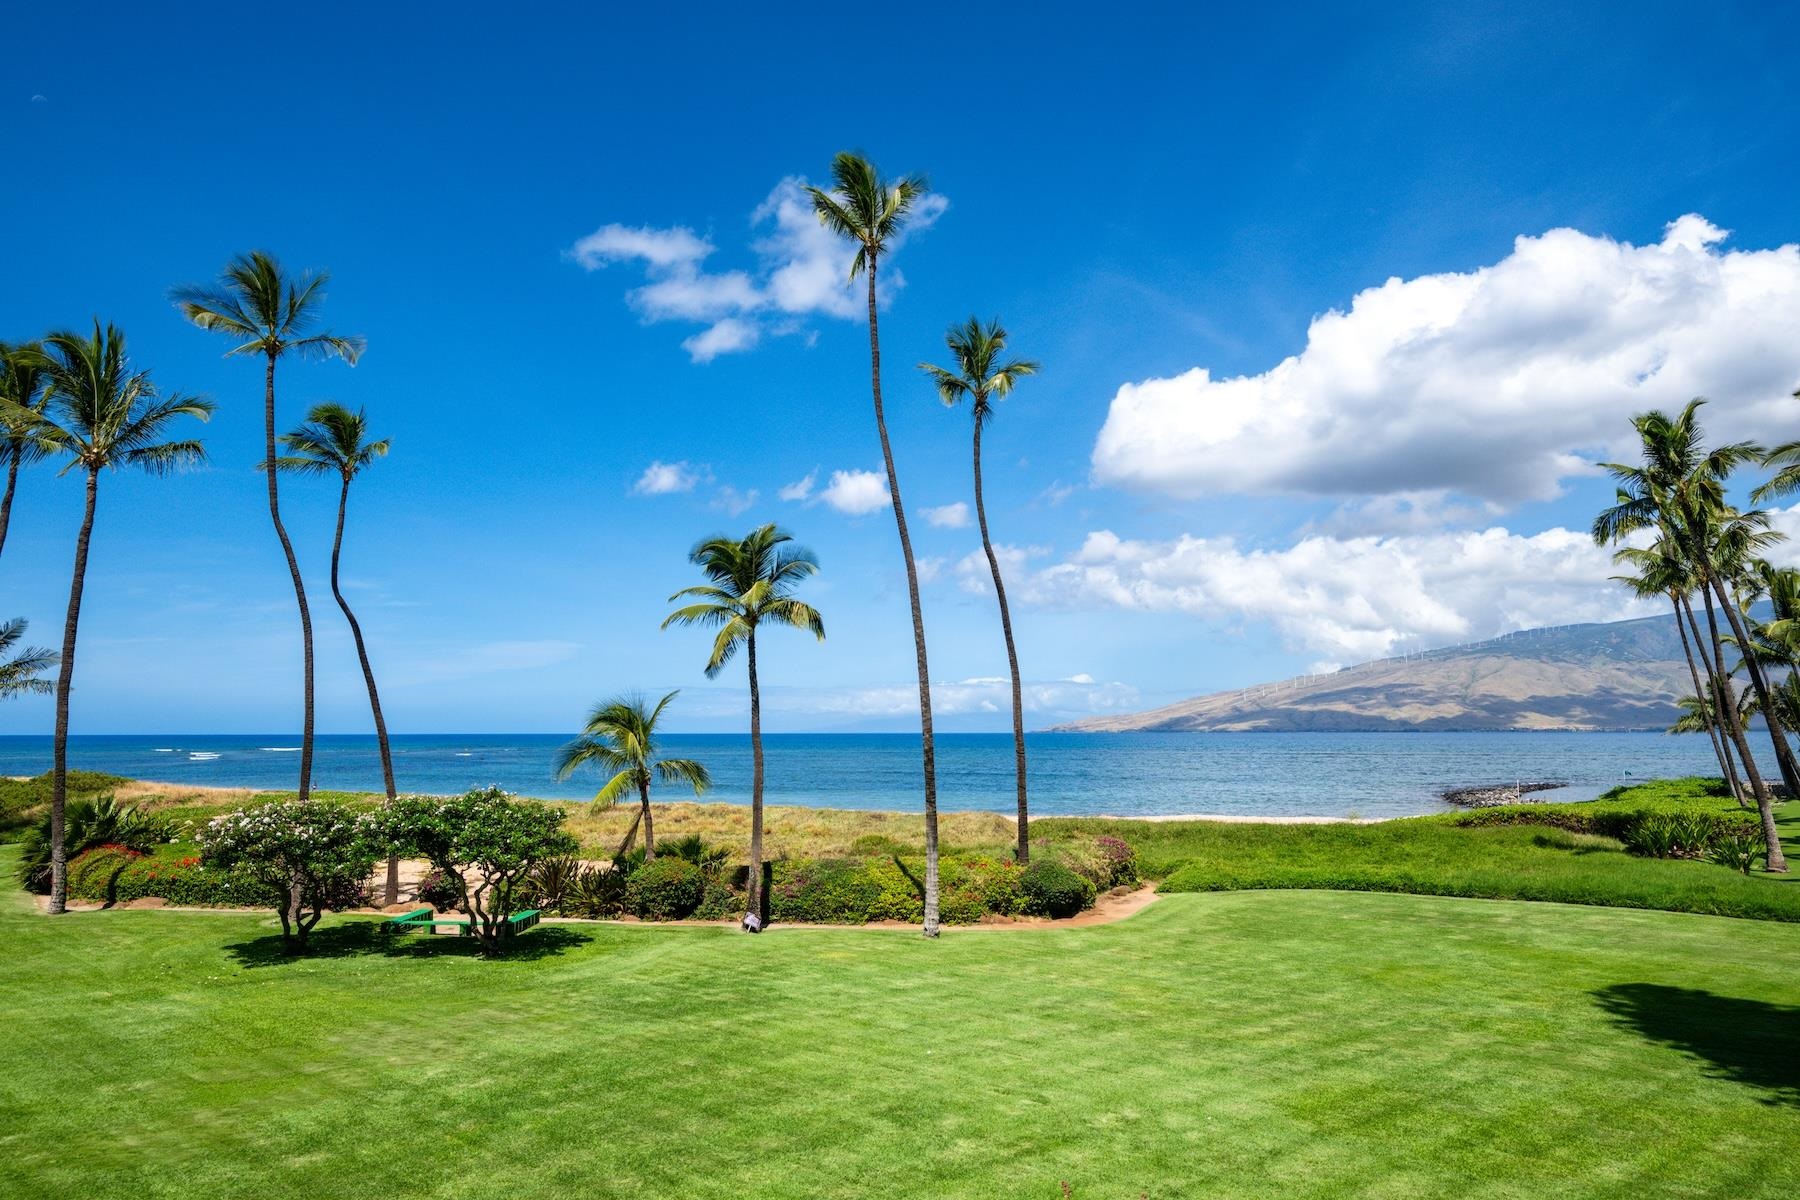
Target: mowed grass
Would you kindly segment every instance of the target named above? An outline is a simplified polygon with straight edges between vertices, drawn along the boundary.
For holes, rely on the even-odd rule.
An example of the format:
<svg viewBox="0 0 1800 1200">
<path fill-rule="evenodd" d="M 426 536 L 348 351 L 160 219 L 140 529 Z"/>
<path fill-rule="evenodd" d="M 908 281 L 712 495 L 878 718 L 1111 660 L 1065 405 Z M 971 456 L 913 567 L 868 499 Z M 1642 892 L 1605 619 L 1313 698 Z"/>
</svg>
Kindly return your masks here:
<svg viewBox="0 0 1800 1200">
<path fill-rule="evenodd" d="M 1235 1196 L 1337 1197 L 1779 1196 L 1800 1183 L 1800 927 L 1650 912 L 1376 894 L 1287 891 L 1171 895 L 1126 922 L 1084 929 L 952 932 L 933 944 L 906 932 L 785 929 L 756 938 L 702 928 L 541 925 L 508 961 L 480 962 L 455 940 L 382 942 L 362 918 L 328 918 L 316 957 L 286 962 L 275 952 L 270 919 L 244 915 L 112 910 L 44 919 L 17 892 L 0 895 L 0 1194 L 19 1197 L 405 1196 L 410 1197 L 989 1197 L 1096 1198 Z"/>
</svg>

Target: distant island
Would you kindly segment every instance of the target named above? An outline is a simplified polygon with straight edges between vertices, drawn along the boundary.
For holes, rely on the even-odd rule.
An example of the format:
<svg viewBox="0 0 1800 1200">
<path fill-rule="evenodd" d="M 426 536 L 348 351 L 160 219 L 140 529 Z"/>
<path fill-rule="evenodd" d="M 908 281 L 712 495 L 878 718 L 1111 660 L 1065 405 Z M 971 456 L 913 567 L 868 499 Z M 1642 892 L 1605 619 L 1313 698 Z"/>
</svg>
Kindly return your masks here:
<svg viewBox="0 0 1800 1200">
<path fill-rule="evenodd" d="M 1314 731 L 1359 732 L 1555 730 L 1584 731 L 1664 730 L 1679 717 L 1678 700 L 1694 692 L 1674 619 L 1664 616 L 1616 622 L 1581 624 L 1522 631 L 1494 639 L 1365 663 L 1333 672 L 1201 696 L 1140 713 L 1094 717 L 1055 727 L 1064 732 L 1145 732 Z"/>
</svg>

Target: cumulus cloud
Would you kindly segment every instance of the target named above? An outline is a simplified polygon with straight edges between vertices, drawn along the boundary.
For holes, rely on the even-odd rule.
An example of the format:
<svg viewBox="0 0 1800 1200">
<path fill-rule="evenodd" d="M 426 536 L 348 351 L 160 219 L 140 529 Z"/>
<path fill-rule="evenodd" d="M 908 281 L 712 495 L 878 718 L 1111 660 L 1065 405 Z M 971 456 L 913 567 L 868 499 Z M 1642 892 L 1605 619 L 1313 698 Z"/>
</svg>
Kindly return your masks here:
<svg viewBox="0 0 1800 1200">
<path fill-rule="evenodd" d="M 970 523 L 970 508 L 965 502 L 959 501 L 944 505 L 922 509 L 924 516 L 931 525 L 944 528 L 966 528 Z"/>
<path fill-rule="evenodd" d="M 699 481 L 700 475 L 687 461 L 668 463 L 656 460 L 646 468 L 632 488 L 634 495 L 661 495 L 691 492 Z"/>
<path fill-rule="evenodd" d="M 837 470 L 832 472 L 829 483 L 819 492 L 818 497 L 831 507 L 845 514 L 859 516 L 878 511 L 889 506 L 890 500 L 884 476 L 873 471 L 857 470 Z"/>
<path fill-rule="evenodd" d="M 715 252 L 714 244 L 685 227 L 606 225 L 576 242 L 567 253 L 572 260 L 591 272 L 615 263 L 639 263 L 646 283 L 627 292 L 626 302 L 648 322 L 684 321 L 708 326 L 680 343 L 697 364 L 755 347 L 767 333 L 815 336 L 803 324 L 808 316 L 858 319 L 866 309 L 848 282 L 854 247 L 822 226 L 814 214 L 804 178 L 783 178 L 751 214 L 751 251 L 757 259 L 756 270 L 706 271 L 703 263 Z M 919 205 L 909 223 L 910 233 L 925 230 L 945 211 L 948 202 L 933 193 Z M 882 273 L 879 298 L 883 301 L 905 282 L 902 274 L 889 268 Z M 901 237 L 890 244 L 890 254 L 905 243 Z"/>
<path fill-rule="evenodd" d="M 1359 661 L 1551 624 L 1621 619 L 1661 612 L 1660 604 L 1637 600 L 1608 577 L 1617 572 L 1608 549 L 1595 546 L 1587 533 L 1558 528 L 1523 536 L 1497 526 L 1486 530 L 1351 538 L 1307 536 L 1285 550 L 1244 549 L 1231 540 L 1184 536 L 1172 541 L 1129 541 L 1109 531 L 1092 532 L 1076 555 L 1022 578 L 1019 593 L 1030 604 L 1074 608 L 1094 607 L 1184 613 L 1211 620 L 1268 620 L 1293 647 L 1323 654 L 1335 662 Z"/>
<path fill-rule="evenodd" d="M 975 550 L 964 556 L 956 565 L 955 570 L 959 586 L 965 591 L 975 594 L 992 594 L 992 569 L 983 550 Z M 1030 560 L 1049 554 L 1048 548 L 1034 546 L 1020 547 L 1002 543 L 994 546 L 995 555 L 1000 564 L 1003 582 L 1022 577 Z"/>
<path fill-rule="evenodd" d="M 1800 247 L 1727 251 L 1725 232 L 1692 213 L 1671 223 L 1659 243 L 1637 246 L 1564 228 L 1516 240 L 1509 256 L 1477 270 L 1386 281 L 1312 321 L 1304 350 L 1260 374 L 1218 379 L 1204 367 L 1120 386 L 1092 452 L 1094 481 L 1190 498 L 1219 492 L 1366 495 L 1447 491 L 1502 504 L 1555 496 L 1563 479 L 1592 472 L 1592 459 L 1629 453 L 1628 415 L 1707 395 L 1713 436 L 1791 436 L 1794 389 L 1800 370 Z"/>
<path fill-rule="evenodd" d="M 710 507 L 735 517 L 754 506 L 760 495 L 758 489 L 753 488 L 742 491 L 730 484 L 723 484 L 717 490 Z"/>
<path fill-rule="evenodd" d="M 904 718 L 918 713 L 918 691 L 916 681 L 883 685 L 821 689 L 779 689 L 782 712 L 792 715 Z M 1086 674 L 1067 679 L 1023 682 L 1022 689 L 1025 710 L 1041 719 L 1129 711 L 1140 706 L 1139 690 L 1122 682 L 1099 682 Z M 931 690 L 934 713 L 942 717 L 1009 713 L 1011 701 L 1010 680 L 1004 676 L 932 681 Z"/>
</svg>

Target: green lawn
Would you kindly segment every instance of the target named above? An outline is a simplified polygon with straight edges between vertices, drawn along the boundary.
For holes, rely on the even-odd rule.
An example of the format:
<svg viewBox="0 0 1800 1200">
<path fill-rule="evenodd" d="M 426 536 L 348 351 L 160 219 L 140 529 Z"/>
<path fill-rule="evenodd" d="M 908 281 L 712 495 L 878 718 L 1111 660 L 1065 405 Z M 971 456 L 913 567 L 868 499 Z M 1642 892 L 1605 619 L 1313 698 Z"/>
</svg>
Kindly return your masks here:
<svg viewBox="0 0 1800 1200">
<path fill-rule="evenodd" d="M 1065 1178 L 1078 1199 L 1199 1196 L 1786 1196 L 1800 1183 L 1800 926 L 1653 912 L 1379 894 L 1281 891 L 1172 895 L 1122 924 L 1073 930 L 951 932 L 934 945 L 905 932 L 787 929 L 756 938 L 706 929 L 571 925 L 540 926 L 509 961 L 482 963 L 457 942 L 409 939 L 386 952 L 361 918 L 329 918 L 315 958 L 281 961 L 264 917 L 120 910 L 45 919 L 12 891 L 1 892 L 0 1193 L 10 1197 L 746 1197 L 1058 1197 Z"/>
</svg>

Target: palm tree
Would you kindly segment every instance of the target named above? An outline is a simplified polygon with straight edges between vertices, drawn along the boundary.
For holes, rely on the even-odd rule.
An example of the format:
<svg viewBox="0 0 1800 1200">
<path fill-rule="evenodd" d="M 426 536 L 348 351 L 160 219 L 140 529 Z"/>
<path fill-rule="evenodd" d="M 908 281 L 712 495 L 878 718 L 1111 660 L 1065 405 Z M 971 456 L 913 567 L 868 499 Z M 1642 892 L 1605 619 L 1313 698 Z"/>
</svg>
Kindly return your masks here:
<svg viewBox="0 0 1800 1200">
<path fill-rule="evenodd" d="M 993 402 L 1009 395 L 1018 379 L 1037 373 L 1038 363 L 1027 360 L 999 361 L 1009 337 L 997 319 L 985 325 L 973 315 L 963 325 L 951 327 L 944 338 L 956 366 L 951 370 L 922 362 L 919 367 L 931 377 L 945 406 L 954 406 L 966 397 L 970 400 L 973 429 L 972 453 L 974 498 L 981 539 L 994 584 L 1011 678 L 1016 785 L 1017 825 L 1015 856 L 1020 865 L 1029 862 L 1029 825 L 1027 791 L 1027 765 L 1023 716 L 1022 683 L 1010 614 L 998 559 L 993 546 L 985 512 L 982 466 L 982 434 L 994 411 Z"/>
<path fill-rule="evenodd" d="M 1778 468 L 1776 474 L 1768 481 L 1751 492 L 1752 503 L 1760 504 L 1769 499 L 1786 497 L 1800 490 L 1800 440 L 1783 443 L 1768 450 L 1762 459 L 1762 466 Z M 1792 393 L 1796 399 L 1800 399 L 1800 389 Z"/>
<path fill-rule="evenodd" d="M 1714 708 L 1738 754 L 1756 800 L 1768 850 L 1767 868 L 1774 873 L 1787 870 L 1773 816 L 1771 797 L 1750 750 L 1724 659 L 1714 600 L 1718 599 L 1739 646 L 1748 644 L 1749 638 L 1720 578 L 1769 541 L 1766 513 L 1736 513 L 1724 500 L 1724 481 L 1736 467 L 1761 456 L 1760 450 L 1750 443 L 1736 443 L 1705 450 L 1697 414 L 1705 400 L 1696 398 L 1674 418 L 1653 410 L 1632 419 L 1642 447 L 1642 464 L 1604 464 L 1619 484 L 1615 504 L 1597 516 L 1592 530 L 1596 543 L 1616 542 L 1639 530 L 1654 530 L 1676 548 L 1699 590 L 1707 618 L 1717 694 Z M 1769 732 L 1780 754 L 1785 735 L 1761 674 L 1753 669 L 1750 677 Z"/>
<path fill-rule="evenodd" d="M 592 708 L 582 734 L 560 749 L 556 766 L 556 779 L 567 779 L 576 769 L 590 764 L 612 773 L 593 798 L 596 807 L 609 807 L 630 789 L 636 789 L 640 802 L 639 818 L 645 837 L 645 862 L 654 860 L 656 851 L 649 795 L 653 775 L 668 783 L 688 783 L 698 797 L 712 785 L 705 765 L 691 759 L 657 759 L 656 752 L 657 723 L 679 691 L 670 691 L 651 709 L 641 696 L 621 696 L 605 701 Z"/>
<path fill-rule="evenodd" d="M 341 484 L 330 569 L 331 591 L 350 628 L 369 698 L 377 738 L 386 797 L 390 803 L 397 797 L 390 742 L 375 678 L 360 625 L 340 588 L 340 562 L 348 499 L 352 480 L 375 460 L 389 453 L 390 440 L 367 441 L 366 413 L 334 403 L 322 403 L 310 409 L 305 423 L 280 438 L 286 453 L 275 461 L 278 471 L 336 477 Z M 389 855 L 384 903 L 395 904 L 398 897 L 398 855 Z"/>
<path fill-rule="evenodd" d="M 926 852 L 923 933 L 931 938 L 939 934 L 939 883 L 935 751 L 928 660 L 917 571 L 883 409 L 877 305 L 877 275 L 880 256 L 901 230 L 909 213 L 929 189 L 923 177 L 911 176 L 894 181 L 885 180 L 872 163 L 857 153 L 841 152 L 834 159 L 831 170 L 834 187 L 829 191 L 814 187 L 808 189 L 821 224 L 856 244 L 849 279 L 866 274 L 873 405 L 891 500 L 905 566 L 915 644 L 921 722 Z"/>
<path fill-rule="evenodd" d="M 54 333 L 44 340 L 44 359 L 51 395 L 43 421 L 52 450 L 70 458 L 65 471 L 80 468 L 86 475 L 85 507 L 76 545 L 56 690 L 51 823 L 52 862 L 51 913 L 62 913 L 66 905 L 66 854 L 63 821 L 66 792 L 69 703 L 81 606 L 101 470 L 134 467 L 159 475 L 204 459 L 204 451 L 198 440 L 163 440 L 179 417 L 209 418 L 215 407 L 210 400 L 177 394 L 161 395 L 146 372 L 132 372 L 121 331 L 95 322 L 92 336 L 68 332 Z"/>
<path fill-rule="evenodd" d="M 276 461 L 275 379 L 277 362 L 289 352 L 307 358 L 340 358 L 354 367 L 364 348 L 364 340 L 315 331 L 329 276 L 323 272 L 290 277 L 270 254 L 256 250 L 229 261 L 215 285 L 184 285 L 171 293 L 184 316 L 199 328 L 229 336 L 237 342 L 226 356 L 261 354 L 265 357 L 264 465 Z M 311 620 L 300 569 L 280 514 L 276 471 L 266 471 L 269 513 L 288 566 L 300 616 L 303 645 L 304 679 L 303 722 L 298 799 L 309 798 L 314 738 L 314 658 Z"/>
<path fill-rule="evenodd" d="M 822 642 L 826 634 L 818 611 L 791 595 L 791 588 L 818 571 L 817 559 L 805 548 L 787 545 L 793 537 L 773 524 L 764 524 L 741 539 L 714 537 L 695 545 L 689 560 L 702 568 L 711 583 L 683 589 L 670 597 L 671 602 L 685 598 L 694 601 L 669 614 L 662 627 L 696 625 L 718 629 L 705 670 L 709 678 L 716 677 L 743 645 L 747 652 L 753 761 L 752 820 L 747 897 L 749 912 L 759 912 L 763 847 L 764 750 L 762 744 L 756 634 L 763 623 L 809 630 Z"/>
<path fill-rule="evenodd" d="M 55 689 L 50 681 L 38 677 L 41 672 L 57 664 L 59 655 L 47 649 L 27 646 L 13 655 L 14 648 L 20 642 L 28 624 L 22 617 L 0 623 L 0 700 L 26 694 L 52 694 Z"/>
<path fill-rule="evenodd" d="M 5 460 L 6 480 L 0 499 L 0 551 L 4 548 L 20 469 L 46 456 L 49 450 L 38 424 L 47 400 L 47 386 L 40 344 L 34 343 L 11 345 L 0 341 L 0 402 L 8 403 L 10 416 L 0 417 L 0 458 Z"/>
</svg>

